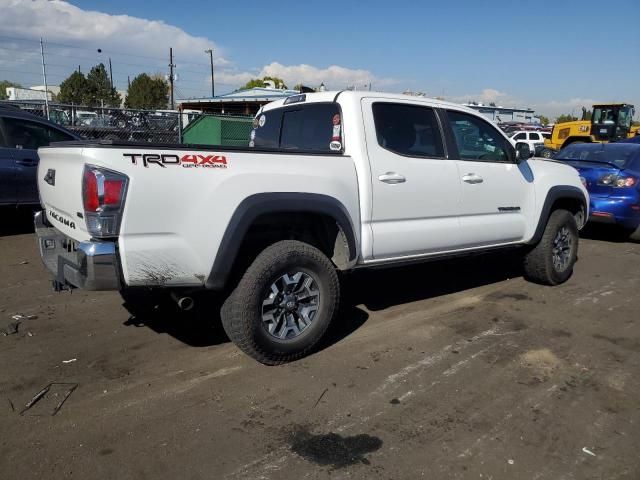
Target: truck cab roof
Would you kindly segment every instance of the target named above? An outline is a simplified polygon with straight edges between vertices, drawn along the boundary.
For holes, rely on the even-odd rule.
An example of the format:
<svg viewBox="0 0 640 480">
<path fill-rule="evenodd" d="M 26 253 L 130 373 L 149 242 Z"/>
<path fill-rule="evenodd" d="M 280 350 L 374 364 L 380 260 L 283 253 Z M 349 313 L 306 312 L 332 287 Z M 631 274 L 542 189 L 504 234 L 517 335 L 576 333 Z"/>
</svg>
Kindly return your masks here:
<svg viewBox="0 0 640 480">
<path fill-rule="evenodd" d="M 478 112 L 462 105 L 437 99 L 436 98 L 412 96 L 401 94 L 371 91 L 360 91 L 343 90 L 339 91 L 331 91 L 308 93 L 303 93 L 274 101 L 264 106 L 257 114 L 290 105 L 299 104 L 334 102 L 342 100 L 358 101 L 363 98 L 378 98 L 382 100 L 421 103 L 442 108 L 451 108 L 478 116 Z"/>
</svg>

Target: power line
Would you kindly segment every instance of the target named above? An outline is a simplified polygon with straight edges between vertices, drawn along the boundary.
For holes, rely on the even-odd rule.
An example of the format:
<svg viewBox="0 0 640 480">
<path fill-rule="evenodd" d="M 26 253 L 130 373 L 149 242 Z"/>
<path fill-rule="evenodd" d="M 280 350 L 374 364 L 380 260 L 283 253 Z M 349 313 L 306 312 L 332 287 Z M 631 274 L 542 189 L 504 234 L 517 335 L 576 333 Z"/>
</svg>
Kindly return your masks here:
<svg viewBox="0 0 640 480">
<path fill-rule="evenodd" d="M 161 57 L 157 57 L 145 55 L 134 54 L 109 50 L 109 51 L 102 49 L 102 53 L 108 53 L 140 58 L 144 58 L 162 61 L 166 61 Z M 61 47 L 89 51 L 95 51 L 95 48 L 89 48 L 46 41 L 45 46 L 51 45 Z M 4 38 L 12 40 L 34 43 L 38 44 L 38 41 L 25 38 L 15 37 L 3 35 L 0 35 L 0 38 Z M 209 68 L 209 65 L 204 63 L 188 61 L 185 60 L 181 62 L 205 67 Z M 51 54 L 47 49 L 44 53 Z"/>
</svg>

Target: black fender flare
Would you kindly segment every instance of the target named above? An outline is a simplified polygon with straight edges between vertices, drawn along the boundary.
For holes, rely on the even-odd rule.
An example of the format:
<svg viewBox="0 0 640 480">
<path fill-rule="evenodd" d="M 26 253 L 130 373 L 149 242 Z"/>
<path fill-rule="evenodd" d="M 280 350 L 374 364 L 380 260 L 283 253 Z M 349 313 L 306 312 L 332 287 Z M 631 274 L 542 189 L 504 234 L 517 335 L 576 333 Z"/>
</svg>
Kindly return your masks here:
<svg viewBox="0 0 640 480">
<path fill-rule="evenodd" d="M 206 288 L 214 290 L 220 290 L 224 288 L 233 267 L 240 247 L 250 227 L 259 216 L 269 213 L 310 213 L 327 215 L 334 219 L 345 236 L 349 250 L 349 261 L 355 263 L 358 253 L 354 227 L 347 209 L 340 201 L 333 197 L 327 195 L 296 192 L 271 192 L 251 195 L 242 201 L 235 210 L 227 226 L 221 241 L 209 276 L 205 283 Z"/>
<path fill-rule="evenodd" d="M 574 186 L 564 185 L 559 185 L 551 188 L 548 192 L 543 205 L 535 232 L 532 238 L 528 243 L 534 245 L 538 243 L 542 237 L 551 213 L 551 209 L 556 201 L 563 199 L 569 199 L 581 201 L 586 216 L 588 209 L 588 200 L 580 188 Z"/>
</svg>

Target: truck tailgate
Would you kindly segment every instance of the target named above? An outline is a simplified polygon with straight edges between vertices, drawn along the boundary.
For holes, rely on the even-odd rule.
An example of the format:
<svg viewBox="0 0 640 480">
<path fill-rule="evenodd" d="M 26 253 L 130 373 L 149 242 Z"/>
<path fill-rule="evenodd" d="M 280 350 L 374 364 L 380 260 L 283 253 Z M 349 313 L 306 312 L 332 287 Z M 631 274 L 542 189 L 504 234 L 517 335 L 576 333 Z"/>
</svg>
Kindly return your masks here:
<svg viewBox="0 0 640 480">
<path fill-rule="evenodd" d="M 60 231 L 69 237 L 77 241 L 85 241 L 90 238 L 83 216 L 82 181 L 84 162 L 82 155 L 82 148 L 78 147 L 59 148 L 43 148 L 39 150 L 39 163 L 37 177 L 41 205 L 46 213 L 47 220 Z"/>
</svg>

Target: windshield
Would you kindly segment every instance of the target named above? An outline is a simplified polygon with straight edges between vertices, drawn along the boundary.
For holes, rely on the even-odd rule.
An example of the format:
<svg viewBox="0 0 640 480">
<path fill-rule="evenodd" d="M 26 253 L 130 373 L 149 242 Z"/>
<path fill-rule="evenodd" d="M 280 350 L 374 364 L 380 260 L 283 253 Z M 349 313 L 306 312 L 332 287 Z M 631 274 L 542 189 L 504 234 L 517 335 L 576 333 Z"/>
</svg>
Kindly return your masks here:
<svg viewBox="0 0 640 480">
<path fill-rule="evenodd" d="M 630 127 L 633 115 L 633 108 L 629 106 L 620 107 L 618 106 L 613 106 L 609 107 L 598 107 L 594 108 L 593 117 L 593 124 L 616 124 L 622 127 Z"/>
<path fill-rule="evenodd" d="M 561 150 L 554 158 L 557 160 L 570 161 L 582 161 L 608 164 L 612 164 L 621 169 L 630 168 L 632 161 L 637 169 L 639 161 L 637 159 L 640 155 L 640 145 L 630 144 L 576 144 L 570 145 Z"/>
</svg>

